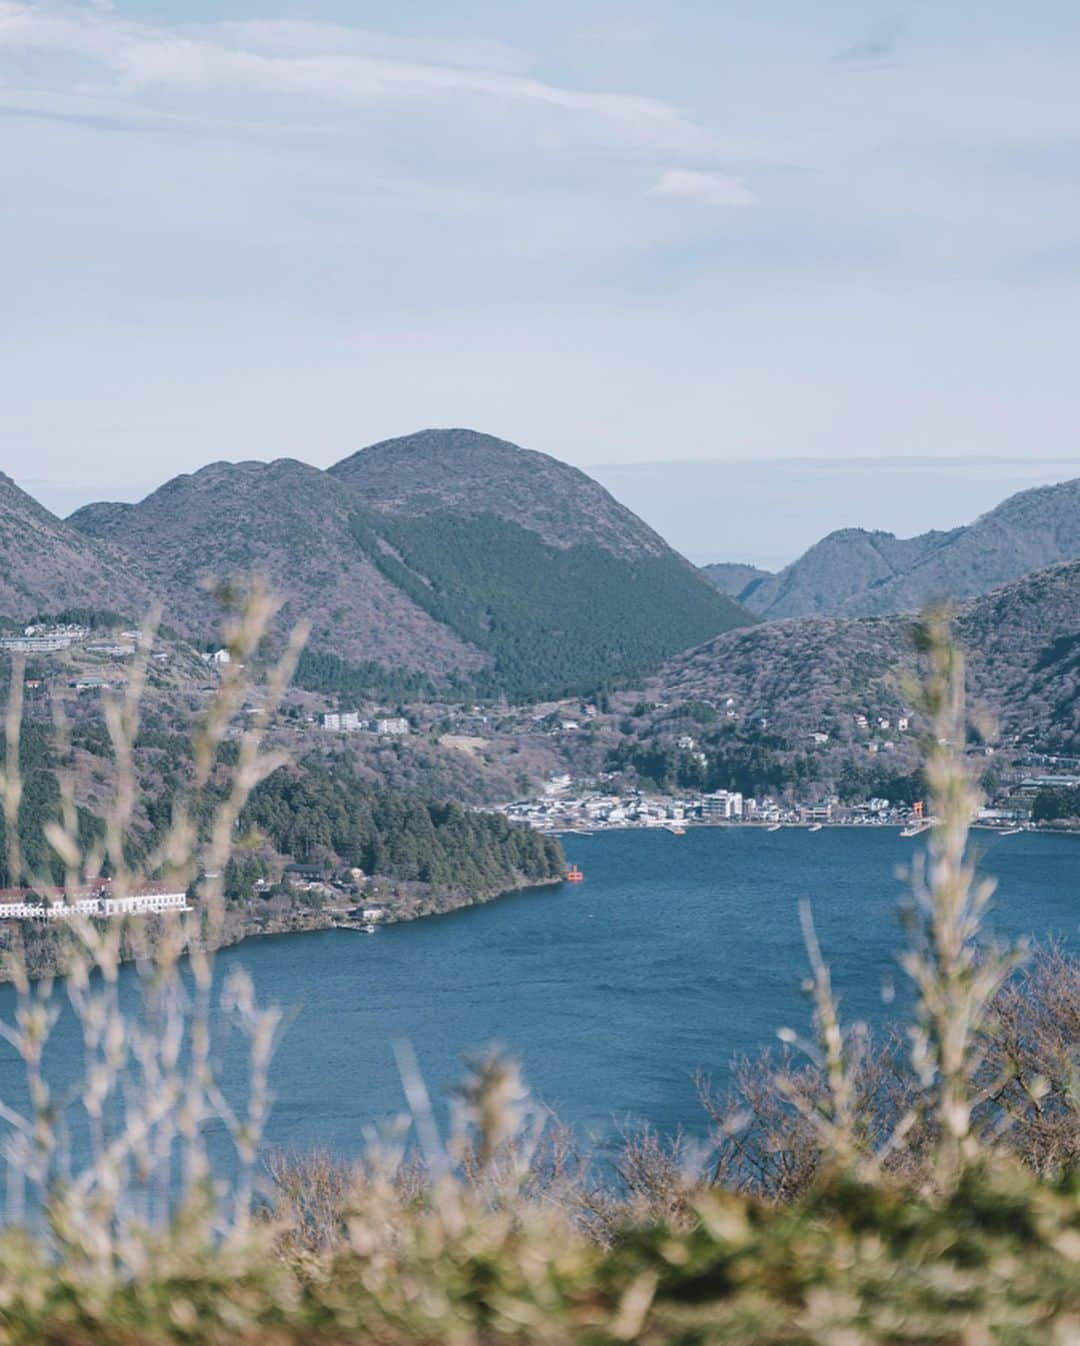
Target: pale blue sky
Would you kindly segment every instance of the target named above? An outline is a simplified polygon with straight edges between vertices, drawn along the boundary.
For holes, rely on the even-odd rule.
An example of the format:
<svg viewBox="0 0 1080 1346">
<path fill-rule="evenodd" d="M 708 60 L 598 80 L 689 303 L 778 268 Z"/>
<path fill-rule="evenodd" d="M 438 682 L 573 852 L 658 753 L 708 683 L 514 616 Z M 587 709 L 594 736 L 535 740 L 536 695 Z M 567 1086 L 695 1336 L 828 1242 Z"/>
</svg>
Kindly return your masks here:
<svg viewBox="0 0 1080 1346">
<path fill-rule="evenodd" d="M 1056 1 L 1025 7 L 997 0 L 871 5 L 845 0 L 521 3 L 144 0 L 69 4 L 0 0 L 0 216 L 3 467 L 58 509 L 97 495 L 132 495 L 214 458 L 296 456 L 324 466 L 374 439 L 429 425 L 472 425 L 586 466 L 694 460 L 1006 456 L 1016 482 L 1080 474 L 1074 394 L 1080 269 L 1080 7 Z M 865 473 L 838 474 L 842 522 L 857 522 L 880 491 Z M 721 534 L 733 502 L 701 493 L 685 504 L 696 539 L 714 514 Z M 904 532 L 923 525 L 898 493 L 890 525 Z M 788 528 L 760 546 L 759 557 L 777 558 Z M 714 555 L 746 550 L 718 535 Z"/>
</svg>

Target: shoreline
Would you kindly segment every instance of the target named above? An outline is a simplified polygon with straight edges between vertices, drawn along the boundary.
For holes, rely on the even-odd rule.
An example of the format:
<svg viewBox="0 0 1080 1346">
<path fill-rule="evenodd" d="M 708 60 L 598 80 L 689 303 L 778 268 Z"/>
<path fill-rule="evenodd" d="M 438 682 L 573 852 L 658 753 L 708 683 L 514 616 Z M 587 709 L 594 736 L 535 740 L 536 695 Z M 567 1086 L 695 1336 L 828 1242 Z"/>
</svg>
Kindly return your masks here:
<svg viewBox="0 0 1080 1346">
<path fill-rule="evenodd" d="M 338 930 L 361 933 L 360 925 L 342 920 L 333 912 L 296 909 L 292 914 L 296 919 L 277 919 L 263 927 L 245 926 L 242 918 L 214 947 L 214 952 L 233 948 L 252 940 Z M 476 906 L 487 905 L 518 893 L 555 887 L 566 881 L 562 876 L 543 879 L 528 879 L 491 893 L 475 896 L 464 893 L 443 894 L 431 901 L 440 903 L 376 924 L 376 930 L 452 914 Z M 27 974 L 31 982 L 51 977 L 65 978 L 69 973 L 59 957 L 65 946 L 59 939 L 52 950 L 56 957 Z M 15 979 L 10 970 L 8 957 L 0 958 L 0 985 L 11 984 Z M 121 953 L 121 964 L 135 962 L 134 951 L 129 949 Z M 66 927 L 61 923 L 42 928 L 60 934 Z M 22 927 L 22 920 L 3 923 Z M 185 947 L 182 957 L 188 956 L 191 947 Z M 146 920 L 160 919 L 147 914 Z"/>
<path fill-rule="evenodd" d="M 585 828 L 558 828 L 544 831 L 544 835 L 559 837 L 587 837 L 618 833 L 644 833 L 671 832 L 670 824 L 648 825 L 628 823 Z M 781 823 L 778 830 L 789 831 L 833 830 L 854 831 L 882 831 L 903 830 L 910 826 L 908 822 L 860 823 L 831 821 L 818 823 L 788 822 Z M 713 822 L 698 820 L 680 820 L 675 825 L 686 830 L 748 830 L 766 832 L 777 825 L 770 823 L 732 820 Z M 1058 828 L 1035 825 L 1024 825 L 1014 835 L 1029 834 L 1061 836 L 1080 836 L 1080 828 Z M 970 826 L 971 831 L 1000 833 L 1003 829 L 996 823 L 974 822 Z M 933 829 L 929 823 L 920 829 L 915 837 Z"/>
</svg>

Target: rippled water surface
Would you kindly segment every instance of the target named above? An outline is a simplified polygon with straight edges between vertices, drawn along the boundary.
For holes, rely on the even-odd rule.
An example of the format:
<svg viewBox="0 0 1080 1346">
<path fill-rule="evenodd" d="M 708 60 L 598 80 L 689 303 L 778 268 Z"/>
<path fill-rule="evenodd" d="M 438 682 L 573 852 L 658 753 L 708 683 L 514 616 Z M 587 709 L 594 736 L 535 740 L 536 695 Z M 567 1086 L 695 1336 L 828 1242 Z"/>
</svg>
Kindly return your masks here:
<svg viewBox="0 0 1080 1346">
<path fill-rule="evenodd" d="M 251 969 L 261 1001 L 279 1003 L 290 1015 L 272 1070 L 276 1100 L 269 1139 L 282 1144 L 356 1151 L 365 1125 L 403 1107 L 391 1042 L 404 1037 L 413 1044 L 432 1094 L 440 1097 L 457 1075 L 462 1053 L 497 1040 L 516 1052 L 534 1089 L 585 1136 L 601 1139 L 628 1119 L 647 1121 L 666 1131 L 700 1126 L 693 1076 L 700 1069 L 722 1082 L 731 1057 L 772 1043 L 780 1025 L 805 1026 L 808 1010 L 799 988 L 806 967 L 796 910 L 799 897 L 809 895 L 845 1016 L 881 1020 L 898 1010 L 883 1004 L 882 987 L 894 983 L 904 1001 L 903 977 L 894 958 L 901 937 L 896 911 L 904 890 L 895 873 L 916 851 L 892 829 L 759 832 L 748 829 L 692 829 L 686 834 L 627 832 L 566 839 L 567 854 L 585 871 L 585 883 L 523 893 L 481 907 L 365 935 L 340 931 L 253 941 L 219 955 L 221 970 L 239 961 Z M 978 840 L 985 870 L 1000 879 L 990 924 L 1000 936 L 1056 937 L 1080 951 L 1080 839 L 983 833 Z M 77 1079 L 80 1050 L 73 1023 L 66 1017 L 56 1029 L 52 1077 L 60 1083 Z M 19 1097 L 17 1065 L 6 1045 L 0 1055 L 0 1083 L 7 1097 Z M 239 1047 L 227 1042 L 222 1052 L 225 1071 L 237 1066 Z M 0 987 L 0 1013 L 10 1018 L 13 991 Z"/>
</svg>

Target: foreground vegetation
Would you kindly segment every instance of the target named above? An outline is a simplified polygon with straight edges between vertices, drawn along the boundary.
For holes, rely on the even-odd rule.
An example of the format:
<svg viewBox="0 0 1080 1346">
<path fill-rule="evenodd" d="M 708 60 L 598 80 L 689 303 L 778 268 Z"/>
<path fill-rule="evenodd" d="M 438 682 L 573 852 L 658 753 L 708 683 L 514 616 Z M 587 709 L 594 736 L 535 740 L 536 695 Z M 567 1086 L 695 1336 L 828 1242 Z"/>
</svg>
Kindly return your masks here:
<svg viewBox="0 0 1080 1346">
<path fill-rule="evenodd" d="M 45 1064 L 57 992 L 21 980 L 18 1015 L 6 1035 L 25 1062 L 30 1106 L 21 1114 L 6 1102 L 9 1228 L 0 1238 L 0 1340 L 15 1343 L 401 1343 L 686 1343 L 1066 1343 L 1080 1339 L 1080 969 L 1054 950 L 1022 969 L 1022 951 L 992 948 L 980 939 L 980 917 L 992 892 L 967 861 L 967 826 L 976 794 L 962 766 L 963 664 L 936 620 L 924 640 L 926 676 L 917 704 L 931 726 L 924 769 L 938 821 L 913 880 L 903 964 L 916 989 L 917 1015 L 906 1033 L 876 1046 L 857 1025 L 842 1025 L 808 908 L 803 911 L 814 1022 L 809 1041 L 784 1033 L 786 1057 L 739 1071 L 733 1096 L 717 1100 L 701 1088 L 715 1126 L 707 1149 L 645 1135 L 629 1139 L 613 1179 L 590 1173 L 568 1139 L 530 1099 L 513 1064 L 494 1056 L 475 1061 L 455 1100 L 453 1133 L 443 1140 L 409 1051 L 398 1051 L 410 1121 L 388 1126 L 352 1167 L 318 1156 L 265 1155 L 262 1142 L 276 1013 L 260 1009 L 242 974 L 221 988 L 219 1013 L 251 1044 L 247 1105 L 230 1104 L 213 1070 L 213 958 L 196 949 L 190 991 L 176 969 L 183 928 L 141 964 L 145 1006 L 139 1021 L 125 1020 L 117 1000 L 116 931 L 77 927 L 86 955 L 67 988 L 82 1025 L 88 1064 L 80 1100 L 91 1153 L 73 1166 L 66 1142 L 63 1101 L 51 1097 Z M 262 752 L 257 724 L 243 742 L 225 795 L 206 829 L 193 828 L 191 800 L 179 800 L 161 863 L 196 874 L 204 922 L 225 908 L 222 875 L 238 817 L 279 763 Z M 121 779 L 102 851 L 123 867 L 124 757 L 136 726 L 130 706 L 111 715 Z M 80 850 L 70 805 L 48 835 L 73 875 L 100 857 Z M 225 1128 L 236 1150 L 229 1183 L 211 1173 L 204 1140 L 209 1127 Z M 195 788 L 209 779 L 218 722 L 212 710 L 191 776 Z M 18 816 L 18 753 L 9 753 L 3 793 L 6 818 Z M 255 607 L 233 635 L 239 653 L 252 649 L 265 623 Z"/>
</svg>

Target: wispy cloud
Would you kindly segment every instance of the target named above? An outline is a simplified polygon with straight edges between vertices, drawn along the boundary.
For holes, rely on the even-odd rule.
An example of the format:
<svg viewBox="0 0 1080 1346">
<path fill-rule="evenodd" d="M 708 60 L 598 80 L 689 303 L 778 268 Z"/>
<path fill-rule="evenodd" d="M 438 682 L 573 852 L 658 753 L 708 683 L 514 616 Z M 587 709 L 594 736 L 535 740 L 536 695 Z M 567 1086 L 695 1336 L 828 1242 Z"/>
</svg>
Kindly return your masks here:
<svg viewBox="0 0 1080 1346">
<path fill-rule="evenodd" d="M 699 153 L 711 147 L 713 137 L 674 106 L 650 97 L 575 89 L 507 70 L 514 60 L 501 44 L 453 44 L 417 49 L 400 40 L 332 24 L 296 21 L 169 26 L 126 20 L 98 4 L 71 6 L 29 4 L 21 0 L 0 0 L 0 55 L 56 57 L 56 80 L 62 92 L 78 86 L 130 95 L 146 90 L 242 91 L 299 97 L 354 108 L 400 101 L 479 97 L 522 106 L 547 107 L 589 119 L 624 141 L 670 153 Z M 490 66 L 468 64 L 477 55 L 495 59 Z"/>
<path fill-rule="evenodd" d="M 893 16 L 883 20 L 860 39 L 838 52 L 836 58 L 838 63 L 856 69 L 873 69 L 891 66 L 895 63 L 903 25 L 897 16 Z"/>
<path fill-rule="evenodd" d="M 696 200 L 710 205 L 731 208 L 746 208 L 756 204 L 757 198 L 741 177 L 697 170 L 679 169 L 666 170 L 650 190 L 651 195 Z"/>
</svg>

